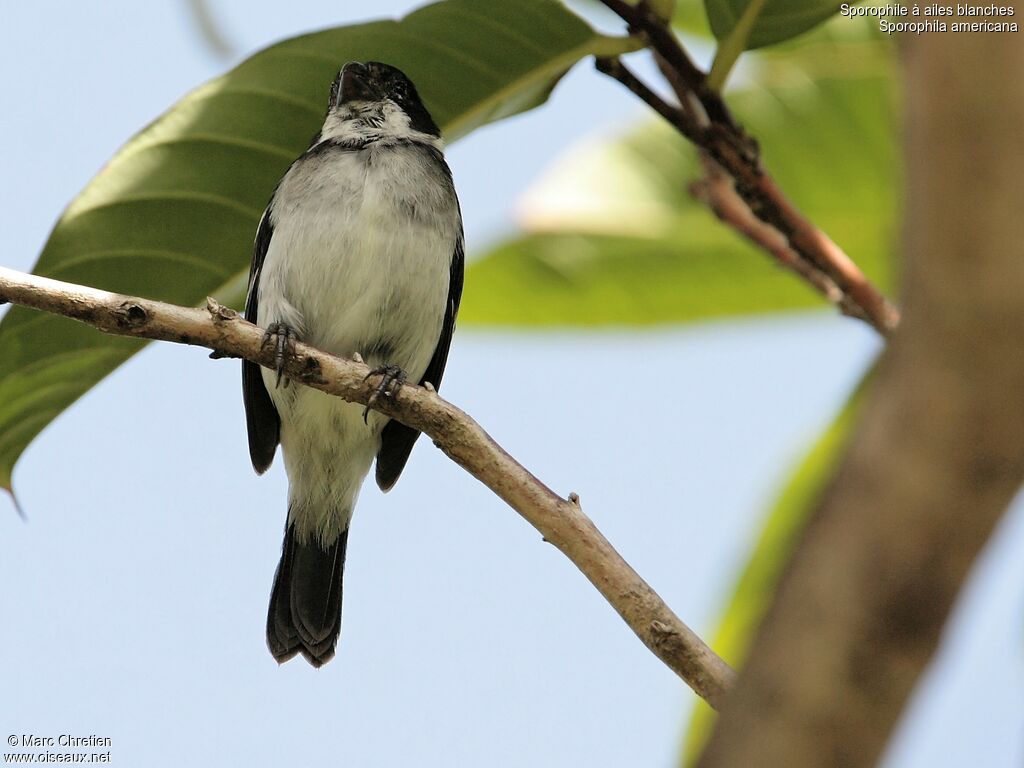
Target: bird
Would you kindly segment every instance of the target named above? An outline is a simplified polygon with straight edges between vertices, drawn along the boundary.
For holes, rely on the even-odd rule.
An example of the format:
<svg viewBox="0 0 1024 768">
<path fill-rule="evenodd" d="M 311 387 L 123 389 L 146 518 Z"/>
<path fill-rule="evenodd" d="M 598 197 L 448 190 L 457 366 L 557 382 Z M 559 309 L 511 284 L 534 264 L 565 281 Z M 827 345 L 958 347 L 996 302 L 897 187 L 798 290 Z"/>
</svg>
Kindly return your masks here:
<svg viewBox="0 0 1024 768">
<path fill-rule="evenodd" d="M 260 220 L 255 237 L 244 317 L 264 329 L 264 344 L 273 347 L 276 371 L 243 360 L 242 383 L 250 459 L 257 475 L 269 469 L 280 443 L 288 482 L 288 504 L 282 553 L 273 581 L 267 619 L 267 646 L 279 664 L 300 654 L 316 668 L 334 657 L 341 626 L 342 582 L 351 516 L 361 487 L 374 461 L 376 484 L 386 493 L 397 481 L 420 433 L 373 410 L 291 382 L 282 375 L 298 340 L 338 356 L 364 361 L 381 380 L 373 396 L 394 397 L 406 381 L 440 388 L 463 289 L 464 241 L 461 211 L 439 129 L 409 78 L 400 70 L 383 62 L 345 63 L 332 82 L 326 115 L 321 129 L 281 178 Z"/>
</svg>

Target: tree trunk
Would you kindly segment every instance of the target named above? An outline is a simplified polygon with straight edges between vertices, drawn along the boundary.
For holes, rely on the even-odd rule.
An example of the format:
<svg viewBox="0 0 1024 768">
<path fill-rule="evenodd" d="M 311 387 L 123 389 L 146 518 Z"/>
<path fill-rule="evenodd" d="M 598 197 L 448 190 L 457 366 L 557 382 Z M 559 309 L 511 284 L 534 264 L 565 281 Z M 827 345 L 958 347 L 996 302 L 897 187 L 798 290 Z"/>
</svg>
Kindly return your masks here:
<svg viewBox="0 0 1024 768">
<path fill-rule="evenodd" d="M 869 766 L 876 763 L 914 685 L 935 650 L 947 616 L 970 567 L 1024 479 L 1024 87 L 1024 40 L 1019 33 L 949 33 L 907 35 L 904 39 L 907 199 L 904 239 L 903 321 L 883 359 L 851 446 L 779 588 L 751 654 L 699 764 L 702 768 L 737 767 Z M 1024 21 L 1020 2 L 1011 20 Z"/>
</svg>

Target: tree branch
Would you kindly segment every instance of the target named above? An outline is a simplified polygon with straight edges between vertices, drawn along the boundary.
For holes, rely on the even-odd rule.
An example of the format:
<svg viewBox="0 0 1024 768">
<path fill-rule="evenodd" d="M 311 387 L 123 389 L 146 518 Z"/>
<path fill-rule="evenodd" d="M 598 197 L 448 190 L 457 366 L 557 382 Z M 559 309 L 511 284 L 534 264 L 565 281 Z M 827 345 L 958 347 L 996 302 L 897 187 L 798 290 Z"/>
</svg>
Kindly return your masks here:
<svg viewBox="0 0 1024 768">
<path fill-rule="evenodd" d="M 733 670 L 669 609 L 651 587 L 629 566 L 583 512 L 575 493 L 563 500 L 503 450 L 472 418 L 428 389 L 405 384 L 393 398 L 379 398 L 372 407 L 428 435 L 441 450 L 505 501 L 573 562 L 610 603 L 644 644 L 712 706 L 717 708 L 733 684 Z M 263 331 L 210 298 L 205 309 L 189 308 L 87 288 L 0 267 L 0 299 L 78 320 L 107 333 L 208 347 L 219 357 L 241 357 L 272 369 L 275 365 L 275 351 L 263 343 Z M 367 405 L 377 382 L 367 378 L 370 370 L 366 365 L 331 355 L 299 342 L 284 372 L 289 378 L 351 402 Z"/>
<path fill-rule="evenodd" d="M 695 198 L 706 203 L 716 216 L 750 241 L 767 252 L 782 265 L 791 269 L 800 275 L 830 302 L 837 305 L 843 314 L 863 320 L 868 320 L 859 306 L 837 286 L 833 280 L 802 258 L 778 230 L 757 218 L 736 191 L 731 178 L 703 151 L 701 159 L 705 169 L 705 177 L 690 184 L 690 192 Z"/>
<path fill-rule="evenodd" d="M 794 270 L 846 314 L 865 320 L 884 336 L 889 336 L 899 323 L 899 312 L 865 276 L 853 261 L 826 235 L 794 206 L 763 167 L 757 142 L 735 121 L 720 94 L 707 86 L 706 75 L 693 64 L 666 22 L 653 13 L 644 0 L 633 6 L 621 0 L 602 0 L 603 4 L 622 18 L 633 32 L 643 35 L 655 56 L 657 64 L 679 100 L 681 106 L 668 104 L 630 71 L 618 58 L 597 59 L 597 69 L 623 84 L 691 141 L 731 179 L 735 191 L 724 207 L 722 195 L 708 194 L 700 198 L 709 204 L 720 219 L 750 238 L 749 216 L 734 215 L 739 202 L 763 225 L 774 229 L 785 241 L 787 248 L 765 247 L 776 238 L 752 238 L 782 265 Z M 720 189 L 719 179 L 708 176 L 706 192 L 715 192 Z M 699 103 L 703 116 L 693 107 Z M 796 259 L 779 257 L 784 253 Z"/>
</svg>

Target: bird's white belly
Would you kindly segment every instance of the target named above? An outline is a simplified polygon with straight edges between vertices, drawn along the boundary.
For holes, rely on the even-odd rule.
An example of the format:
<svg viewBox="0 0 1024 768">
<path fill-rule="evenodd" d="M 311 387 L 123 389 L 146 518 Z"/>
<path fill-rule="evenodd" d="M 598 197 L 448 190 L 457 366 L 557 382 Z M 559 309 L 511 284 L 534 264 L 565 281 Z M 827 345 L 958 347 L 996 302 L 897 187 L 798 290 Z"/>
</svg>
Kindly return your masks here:
<svg viewBox="0 0 1024 768">
<path fill-rule="evenodd" d="M 294 329 L 301 340 L 338 356 L 360 354 L 370 366 L 397 365 L 407 373 L 410 382 L 418 382 L 426 370 L 440 336 L 447 300 L 450 266 L 457 232 L 448 227 L 426 226 L 403 215 L 400 207 L 383 195 L 370 174 L 360 191 L 337 184 L 327 191 L 313 190 L 288 210 L 279 212 L 261 274 L 258 321 L 263 328 L 277 321 Z M 290 517 L 300 532 L 328 539 L 346 528 L 359 488 L 378 450 L 386 418 L 372 411 L 364 424 L 362 407 L 296 384 L 275 387 L 276 373 L 263 369 L 264 382 L 281 417 L 281 443 L 289 481 Z M 362 178 L 343 167 L 341 178 Z"/>
<path fill-rule="evenodd" d="M 262 291 L 259 323 L 284 322 L 293 327 L 303 341 L 335 354 L 349 356 L 358 352 L 371 365 L 396 364 L 416 379 L 424 373 L 439 335 L 445 311 L 453 246 L 452 241 L 442 242 L 434 233 L 404 229 L 391 231 L 356 220 L 349 226 L 311 236 L 300 220 L 274 233 L 275 244 L 280 236 L 284 250 L 290 240 L 295 245 L 287 251 L 308 254 L 300 260 L 293 257 L 278 258 L 272 243 L 263 279 L 280 282 L 281 291 Z"/>
</svg>

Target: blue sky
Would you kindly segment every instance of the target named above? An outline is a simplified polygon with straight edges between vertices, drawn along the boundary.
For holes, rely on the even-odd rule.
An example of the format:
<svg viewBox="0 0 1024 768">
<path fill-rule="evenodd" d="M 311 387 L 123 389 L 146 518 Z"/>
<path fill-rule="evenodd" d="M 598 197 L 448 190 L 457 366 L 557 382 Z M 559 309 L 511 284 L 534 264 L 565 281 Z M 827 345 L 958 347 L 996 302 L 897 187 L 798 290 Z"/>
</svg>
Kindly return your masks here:
<svg viewBox="0 0 1024 768">
<path fill-rule="evenodd" d="M 26 453 L 14 476 L 28 524 L 0 503 L 0 610 L 6 618 L 0 734 L 94 734 L 111 737 L 113 764 L 138 766 L 311 764 L 452 766 L 672 765 L 694 696 L 643 647 L 578 572 L 500 501 L 422 440 L 398 486 L 386 496 L 367 486 L 352 524 L 339 657 L 319 672 L 297 662 L 277 667 L 265 649 L 262 625 L 283 527 L 285 484 L 281 463 L 258 479 L 247 462 L 237 362 L 210 362 L 200 350 L 164 345 L 149 348 L 61 417 Z M 458 331 L 444 391 L 556 491 L 578 491 L 589 516 L 683 619 L 707 636 L 757 533 L 759 518 L 792 464 L 825 424 L 879 349 L 865 327 L 822 312 L 640 332 L 523 334 Z M 225 68 L 201 46 L 181 2 L 13 4 L 0 31 L 5 117 L 0 130 L 7 194 L 2 209 L 6 266 L 29 269 L 59 211 L 126 138 L 192 87 Z M 1017 501 L 973 576 L 939 654 L 887 756 L 886 767 L 1017 766 L 1024 762 L 1024 505 Z M 449 152 L 464 211 L 471 252 L 511 229 L 512 204 L 530 182 L 581 133 L 611 130 L 643 115 L 631 97 L 582 66 L 564 81 L 549 107 L 469 136 Z M 223 0 L 212 7 L 241 55 L 286 35 L 367 17 L 365 4 L 303 0 L 273 4 Z M 646 379 L 654 367 L 674 391 L 654 413 L 623 400 L 621 382 L 631 368 Z M 412 3 L 380 2 L 372 16 L 405 12 Z M 552 382 L 566 375 L 575 383 L 569 397 Z"/>
</svg>

